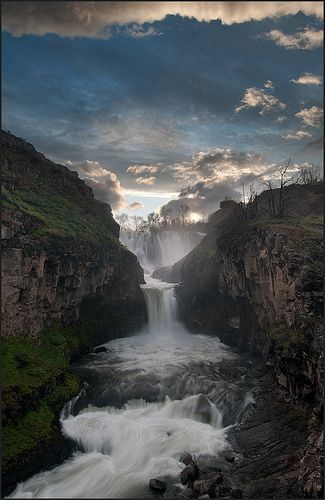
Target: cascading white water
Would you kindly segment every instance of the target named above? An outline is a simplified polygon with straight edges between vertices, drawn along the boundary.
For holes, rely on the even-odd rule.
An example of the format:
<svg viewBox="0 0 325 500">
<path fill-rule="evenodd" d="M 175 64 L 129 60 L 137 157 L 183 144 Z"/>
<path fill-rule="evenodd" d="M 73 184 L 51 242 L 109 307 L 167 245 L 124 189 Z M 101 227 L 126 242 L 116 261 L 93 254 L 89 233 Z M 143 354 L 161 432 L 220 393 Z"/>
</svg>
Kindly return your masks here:
<svg viewBox="0 0 325 500">
<path fill-rule="evenodd" d="M 146 302 L 148 317 L 148 330 L 154 335 L 169 335 L 180 329 L 180 325 L 177 321 L 177 302 L 174 291 L 174 285 L 168 284 L 152 278 L 146 275 L 146 284 L 141 286 Z"/>
<path fill-rule="evenodd" d="M 152 232 L 121 231 L 120 238 L 121 242 L 131 251 L 137 256 L 139 261 L 143 268 L 150 269 L 171 265 L 182 258 L 188 253 L 200 242 L 204 235 L 203 233 L 188 231 L 181 231 L 163 230 L 165 231 Z"/>
<path fill-rule="evenodd" d="M 146 275 L 146 284 L 142 286 L 148 313 L 148 327 L 136 336 L 113 340 L 104 345 L 108 351 L 84 357 L 75 368 L 78 374 L 88 382 L 78 396 L 66 404 L 61 413 L 61 423 L 63 435 L 74 441 L 79 450 L 69 460 L 49 471 L 41 472 L 18 486 L 10 498 L 141 498 L 149 496 L 148 481 L 155 477 L 177 478 L 184 465 L 178 461 L 182 452 L 187 451 L 193 454 L 216 455 L 229 447 L 227 439 L 227 426 L 224 422 L 225 408 L 230 416 L 249 401 L 243 376 L 230 384 L 228 373 L 233 373 L 233 367 L 238 358 L 223 345 L 217 337 L 189 334 L 177 319 L 177 304 L 173 285 L 161 282 Z M 221 369 L 226 370 L 224 375 L 220 374 Z"/>
</svg>

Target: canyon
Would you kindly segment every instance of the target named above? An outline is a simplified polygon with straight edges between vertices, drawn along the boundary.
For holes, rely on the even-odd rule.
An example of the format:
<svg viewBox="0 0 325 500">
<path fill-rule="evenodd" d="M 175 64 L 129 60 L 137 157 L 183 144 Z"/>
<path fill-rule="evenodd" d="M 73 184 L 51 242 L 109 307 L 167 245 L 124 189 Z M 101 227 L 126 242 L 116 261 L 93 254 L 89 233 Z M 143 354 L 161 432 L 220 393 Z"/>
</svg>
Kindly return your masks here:
<svg viewBox="0 0 325 500">
<path fill-rule="evenodd" d="M 61 497 L 67 486 L 71 497 L 91 496 L 94 491 L 101 497 L 151 496 L 146 483 L 154 476 L 167 481 L 169 496 L 183 495 L 174 477 L 183 469 L 178 459 L 185 446 L 196 455 L 202 475 L 220 468 L 230 481 L 222 496 L 236 496 L 239 489 L 245 497 L 272 496 L 322 497 L 323 344 L 322 311 L 323 249 L 322 184 L 288 186 L 288 203 L 285 217 L 272 218 L 267 215 L 267 192 L 259 195 L 257 212 L 252 220 L 246 218 L 239 204 L 227 199 L 210 218 L 205 234 L 121 234 L 108 205 L 95 200 L 91 189 L 67 168 L 49 161 L 31 145 L 7 133 L 2 133 L 4 190 L 2 237 L 4 368 L 3 393 L 4 492 L 14 497 Z M 127 452 L 129 441 L 142 455 Z M 70 487 L 65 484 L 66 474 L 70 474 Z M 85 466 L 92 472 L 83 479 Z M 224 457 L 231 454 L 232 464 Z"/>
</svg>

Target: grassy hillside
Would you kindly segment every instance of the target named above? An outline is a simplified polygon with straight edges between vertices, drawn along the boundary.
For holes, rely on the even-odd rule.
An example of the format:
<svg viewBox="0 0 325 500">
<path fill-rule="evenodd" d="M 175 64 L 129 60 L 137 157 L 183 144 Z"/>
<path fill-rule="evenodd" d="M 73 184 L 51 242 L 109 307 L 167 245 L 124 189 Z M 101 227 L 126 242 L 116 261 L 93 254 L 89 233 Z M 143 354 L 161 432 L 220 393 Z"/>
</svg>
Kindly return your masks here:
<svg viewBox="0 0 325 500">
<path fill-rule="evenodd" d="M 119 231 L 119 225 L 114 221 L 109 205 L 94 199 L 92 191 L 83 181 L 79 179 L 76 173 L 61 165 L 55 164 L 36 151 L 33 146 L 10 134 L 1 132 L 2 193 L 3 197 L 3 206 L 7 208 L 20 211 L 32 217 L 38 224 L 31 235 L 44 240 L 49 238 L 76 239 L 87 242 L 112 242 L 112 237 L 118 237 Z"/>
</svg>

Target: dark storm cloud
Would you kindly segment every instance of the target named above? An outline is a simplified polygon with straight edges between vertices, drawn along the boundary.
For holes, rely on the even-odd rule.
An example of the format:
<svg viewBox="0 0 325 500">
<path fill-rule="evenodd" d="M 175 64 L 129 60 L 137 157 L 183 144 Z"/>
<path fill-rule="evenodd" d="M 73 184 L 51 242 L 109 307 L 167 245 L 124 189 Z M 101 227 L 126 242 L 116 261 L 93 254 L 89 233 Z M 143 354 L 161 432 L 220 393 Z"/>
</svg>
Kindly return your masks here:
<svg viewBox="0 0 325 500">
<path fill-rule="evenodd" d="M 16 36 L 27 34 L 43 35 L 47 33 L 54 33 L 61 36 L 74 37 L 107 38 L 111 35 L 109 28 L 116 23 L 122 25 L 132 23 L 140 24 L 162 20 L 168 15 L 177 15 L 193 18 L 199 21 L 221 20 L 225 24 L 242 23 L 247 21 L 260 20 L 268 17 L 275 18 L 289 14 L 295 14 L 301 11 L 308 15 L 313 15 L 319 18 L 323 17 L 322 2 L 247 2 L 243 3 L 233 2 L 72 2 L 68 1 L 58 2 L 28 2 L 3 2 L 3 25 L 6 30 Z"/>
</svg>

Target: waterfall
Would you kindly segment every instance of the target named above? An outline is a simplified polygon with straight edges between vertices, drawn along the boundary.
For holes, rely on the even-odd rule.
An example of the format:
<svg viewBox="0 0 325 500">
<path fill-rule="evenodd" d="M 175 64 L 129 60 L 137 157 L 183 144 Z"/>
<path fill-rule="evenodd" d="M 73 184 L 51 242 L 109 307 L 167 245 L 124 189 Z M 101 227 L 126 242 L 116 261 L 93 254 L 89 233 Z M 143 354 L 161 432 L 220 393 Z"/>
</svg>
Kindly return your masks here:
<svg viewBox="0 0 325 500">
<path fill-rule="evenodd" d="M 181 325 L 177 321 L 177 300 L 174 291 L 174 286 L 146 276 L 147 283 L 141 286 L 144 295 L 147 308 L 148 318 L 148 332 L 154 335 L 163 335 L 167 336 L 180 329 Z"/>
<path fill-rule="evenodd" d="M 151 232 L 121 231 L 120 238 L 121 242 L 132 252 L 136 255 L 140 263 L 144 269 L 151 269 L 171 265 L 186 255 L 200 242 L 204 235 L 204 233 L 189 231 L 181 231 L 163 230 L 165 231 Z"/>
</svg>

